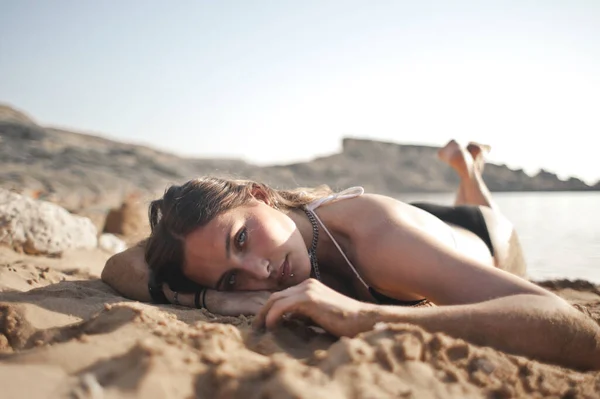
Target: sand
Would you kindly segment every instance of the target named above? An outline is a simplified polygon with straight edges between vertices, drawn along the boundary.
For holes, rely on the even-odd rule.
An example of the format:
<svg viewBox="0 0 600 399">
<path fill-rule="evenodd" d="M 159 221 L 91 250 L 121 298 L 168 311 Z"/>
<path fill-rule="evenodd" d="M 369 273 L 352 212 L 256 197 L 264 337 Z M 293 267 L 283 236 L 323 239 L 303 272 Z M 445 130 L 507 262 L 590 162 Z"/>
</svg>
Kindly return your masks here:
<svg viewBox="0 0 600 399">
<path fill-rule="evenodd" d="M 32 257 L 0 247 L 0 397 L 5 398 L 239 398 L 520 398 L 525 397 L 600 398 L 600 372 L 581 372 L 541 363 L 478 346 L 439 333 L 433 334 L 411 325 L 382 325 L 353 339 L 336 339 L 299 323 L 289 323 L 272 332 L 263 333 L 252 330 L 250 317 L 221 317 L 204 311 L 169 305 L 152 305 L 126 300 L 98 279 L 108 255 L 100 251 L 74 251 L 57 258 Z M 540 283 L 578 306 L 600 322 L 600 287 L 584 281 L 553 281 Z"/>
</svg>

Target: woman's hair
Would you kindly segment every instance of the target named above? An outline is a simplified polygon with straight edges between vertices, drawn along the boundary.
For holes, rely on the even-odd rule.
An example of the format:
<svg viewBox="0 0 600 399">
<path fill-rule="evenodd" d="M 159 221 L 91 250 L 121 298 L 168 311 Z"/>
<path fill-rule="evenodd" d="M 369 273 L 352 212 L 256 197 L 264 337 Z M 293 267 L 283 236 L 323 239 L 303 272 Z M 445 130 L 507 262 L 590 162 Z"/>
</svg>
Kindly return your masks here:
<svg viewBox="0 0 600 399">
<path fill-rule="evenodd" d="M 301 188 L 290 190 L 278 190 L 258 182 L 243 180 L 234 180 L 212 177 L 206 177 L 191 180 L 182 185 L 172 185 L 165 192 L 162 198 L 152 201 L 149 207 L 149 217 L 151 232 L 145 246 L 145 259 L 156 279 L 169 283 L 171 289 L 183 292 L 191 292 L 201 287 L 185 278 L 182 271 L 184 260 L 184 240 L 187 235 L 199 227 L 206 225 L 216 216 L 224 212 L 249 203 L 256 193 L 260 193 L 262 199 L 272 207 L 284 211 L 300 207 L 333 192 L 325 185 L 313 189 Z"/>
</svg>

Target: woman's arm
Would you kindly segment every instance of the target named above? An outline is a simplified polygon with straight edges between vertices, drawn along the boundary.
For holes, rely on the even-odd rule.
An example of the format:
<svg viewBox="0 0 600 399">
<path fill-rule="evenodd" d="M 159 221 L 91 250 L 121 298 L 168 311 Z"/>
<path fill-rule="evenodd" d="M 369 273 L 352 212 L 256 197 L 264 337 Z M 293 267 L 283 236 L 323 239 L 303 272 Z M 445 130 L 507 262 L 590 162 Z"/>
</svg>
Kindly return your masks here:
<svg viewBox="0 0 600 399">
<path fill-rule="evenodd" d="M 484 346 L 488 346 L 510 353 L 578 369 L 600 369 L 600 327 L 592 320 L 563 301 L 550 296 L 531 295 L 516 295 L 504 297 L 478 303 L 424 308 L 412 308 L 376 305 L 360 302 L 337 293 L 316 280 L 310 279 L 298 285 L 273 294 L 255 320 L 255 326 L 273 328 L 285 313 L 297 313 L 308 317 L 329 332 L 337 336 L 354 336 L 359 333 L 370 330 L 378 323 L 408 323 L 420 326 L 431 332 L 440 332 Z"/>
<path fill-rule="evenodd" d="M 122 295 L 130 299 L 146 302 L 150 302 L 151 298 L 148 289 L 149 270 L 144 258 L 144 249 L 145 241 L 143 241 L 120 253 L 111 256 L 107 261 L 101 275 L 102 280 Z"/>
<path fill-rule="evenodd" d="M 135 246 L 115 255 L 108 259 L 102 272 L 101 277 L 103 281 L 125 297 L 142 302 L 150 302 L 151 298 L 148 289 L 149 270 L 144 258 L 144 241 Z M 231 316 L 237 316 L 241 314 L 251 315 L 256 314 L 270 296 L 270 292 L 259 291 L 249 292 L 221 292 L 214 290 L 207 290 L 205 297 L 205 305 L 207 309 L 214 313 Z M 179 303 L 184 306 L 194 307 L 194 293 L 179 293 L 178 298 Z M 173 304 L 174 293 L 166 288 L 165 293 L 168 300 Z"/>
<path fill-rule="evenodd" d="M 505 352 L 578 369 L 591 370 L 600 369 L 600 328 L 593 320 L 566 303 L 553 298 L 536 295 L 516 295 L 473 304 L 426 308 L 401 308 L 389 306 L 369 306 L 357 319 L 360 328 L 368 330 L 379 322 L 401 322 L 414 324 L 422 327 L 431 332 L 441 332 L 483 346 L 489 346 Z"/>
</svg>

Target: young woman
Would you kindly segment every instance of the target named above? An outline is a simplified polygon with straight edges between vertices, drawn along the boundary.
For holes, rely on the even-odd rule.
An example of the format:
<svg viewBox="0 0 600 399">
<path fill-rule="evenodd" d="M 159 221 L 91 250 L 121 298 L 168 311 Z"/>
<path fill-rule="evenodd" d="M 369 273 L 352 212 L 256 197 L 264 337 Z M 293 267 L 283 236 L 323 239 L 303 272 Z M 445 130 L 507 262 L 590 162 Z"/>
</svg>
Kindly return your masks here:
<svg viewBox="0 0 600 399">
<path fill-rule="evenodd" d="M 461 179 L 455 206 L 450 207 L 424 203 L 407 204 L 385 196 L 364 193 L 360 187 L 335 194 L 325 189 L 282 191 L 254 182 L 205 178 L 170 187 L 161 199 L 152 202 L 150 209 L 151 236 L 145 243 L 114 256 L 108 261 L 102 275 L 103 280 L 125 296 L 142 301 L 168 302 L 194 307 L 204 307 L 221 314 L 256 314 L 255 324 L 271 328 L 283 317 L 292 314 L 305 316 L 335 336 L 352 336 L 372 328 L 377 322 L 399 322 L 417 324 L 430 331 L 441 332 L 479 344 L 545 361 L 582 369 L 600 369 L 600 329 L 595 322 L 576 310 L 559 297 L 524 279 L 525 265 L 517 236 L 510 222 L 500 213 L 482 179 L 484 147 L 474 143 L 464 149 L 452 140 L 439 153 L 441 159 L 453 167 Z"/>
</svg>

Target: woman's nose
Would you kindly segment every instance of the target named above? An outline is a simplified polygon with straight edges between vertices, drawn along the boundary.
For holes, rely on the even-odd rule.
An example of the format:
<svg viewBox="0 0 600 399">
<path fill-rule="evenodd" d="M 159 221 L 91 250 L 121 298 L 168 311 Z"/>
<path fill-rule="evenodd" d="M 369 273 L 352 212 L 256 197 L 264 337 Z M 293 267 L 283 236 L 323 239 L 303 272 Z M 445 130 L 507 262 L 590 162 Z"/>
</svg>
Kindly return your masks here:
<svg viewBox="0 0 600 399">
<path fill-rule="evenodd" d="M 256 256 L 249 254 L 244 256 L 242 260 L 242 268 L 247 272 L 253 276 L 258 279 L 268 279 L 272 271 L 271 268 L 270 262 L 266 259 Z"/>
</svg>

